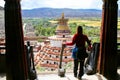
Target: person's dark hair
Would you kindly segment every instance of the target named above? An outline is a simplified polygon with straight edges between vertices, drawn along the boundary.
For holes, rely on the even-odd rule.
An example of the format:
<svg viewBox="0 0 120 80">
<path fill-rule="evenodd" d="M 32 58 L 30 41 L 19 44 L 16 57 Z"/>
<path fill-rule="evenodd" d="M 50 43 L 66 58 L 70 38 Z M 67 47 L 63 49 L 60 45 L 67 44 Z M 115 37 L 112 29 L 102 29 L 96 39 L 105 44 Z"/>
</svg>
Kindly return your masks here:
<svg viewBox="0 0 120 80">
<path fill-rule="evenodd" d="M 83 32 L 82 26 L 78 26 L 77 29 L 77 33 L 82 34 Z"/>
</svg>

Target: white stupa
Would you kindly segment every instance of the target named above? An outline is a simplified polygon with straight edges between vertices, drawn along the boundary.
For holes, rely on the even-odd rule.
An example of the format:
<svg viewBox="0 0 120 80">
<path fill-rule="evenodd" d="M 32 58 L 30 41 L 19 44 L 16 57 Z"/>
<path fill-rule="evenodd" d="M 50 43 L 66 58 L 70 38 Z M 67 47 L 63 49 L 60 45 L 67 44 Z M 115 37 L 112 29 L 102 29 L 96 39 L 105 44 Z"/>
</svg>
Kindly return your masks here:
<svg viewBox="0 0 120 80">
<path fill-rule="evenodd" d="M 35 59 L 35 65 L 37 66 L 44 67 L 46 71 L 51 71 L 58 70 L 58 69 L 60 62 L 60 58 L 62 43 L 63 41 L 67 41 L 67 42 L 72 40 L 72 37 L 70 35 L 70 29 L 68 25 L 67 24 L 68 19 L 64 19 L 64 12 L 62 15 L 62 18 L 58 19 L 58 25 L 56 29 L 56 35 L 49 37 L 48 36 L 49 40 L 50 43 L 45 45 L 41 46 L 41 48 L 38 54 L 36 54 Z M 71 51 L 72 47 L 65 47 L 63 53 L 62 66 L 66 66 L 66 64 L 72 61 L 73 61 L 73 60 L 71 56 Z"/>
<path fill-rule="evenodd" d="M 59 19 L 57 19 L 58 23 L 58 25 L 55 32 L 56 32 L 56 35 L 49 37 L 51 47 L 59 47 L 63 46 L 61 45 L 63 41 L 71 41 L 71 39 L 70 32 L 71 34 L 70 28 L 67 23 L 68 21 L 69 20 L 64 18 L 64 13 L 62 13 L 62 17 Z"/>
</svg>

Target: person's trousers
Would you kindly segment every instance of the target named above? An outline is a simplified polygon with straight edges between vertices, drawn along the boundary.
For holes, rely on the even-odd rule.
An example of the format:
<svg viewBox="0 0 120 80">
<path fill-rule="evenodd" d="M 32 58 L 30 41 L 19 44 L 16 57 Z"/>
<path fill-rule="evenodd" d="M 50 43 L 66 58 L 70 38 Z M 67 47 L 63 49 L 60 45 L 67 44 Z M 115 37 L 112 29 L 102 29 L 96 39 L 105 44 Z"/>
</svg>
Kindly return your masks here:
<svg viewBox="0 0 120 80">
<path fill-rule="evenodd" d="M 84 65 L 84 61 L 86 60 L 82 60 L 74 59 L 74 76 L 77 77 L 82 77 L 84 73 L 83 67 Z M 79 67 L 79 71 L 78 69 Z"/>
</svg>

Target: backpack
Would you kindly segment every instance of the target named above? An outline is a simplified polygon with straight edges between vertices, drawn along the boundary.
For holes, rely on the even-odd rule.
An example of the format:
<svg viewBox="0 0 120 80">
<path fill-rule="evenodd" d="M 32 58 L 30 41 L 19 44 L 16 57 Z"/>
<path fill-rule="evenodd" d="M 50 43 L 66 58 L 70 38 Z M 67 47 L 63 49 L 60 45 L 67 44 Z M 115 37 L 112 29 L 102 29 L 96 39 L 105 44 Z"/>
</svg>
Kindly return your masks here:
<svg viewBox="0 0 120 80">
<path fill-rule="evenodd" d="M 72 51 L 72 58 L 76 59 L 80 59 L 80 60 L 85 58 L 89 56 L 88 55 L 86 52 L 86 48 L 82 47 L 79 47 L 75 46 Z"/>
</svg>

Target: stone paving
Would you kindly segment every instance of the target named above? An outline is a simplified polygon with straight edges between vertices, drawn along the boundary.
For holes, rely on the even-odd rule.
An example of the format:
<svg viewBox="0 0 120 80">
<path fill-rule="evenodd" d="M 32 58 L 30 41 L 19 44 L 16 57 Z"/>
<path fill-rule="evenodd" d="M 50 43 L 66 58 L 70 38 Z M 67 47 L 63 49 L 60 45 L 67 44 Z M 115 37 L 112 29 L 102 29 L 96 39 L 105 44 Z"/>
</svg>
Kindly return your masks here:
<svg viewBox="0 0 120 80">
<path fill-rule="evenodd" d="M 59 74 L 54 74 L 56 73 L 52 74 L 38 74 L 38 79 L 36 80 L 79 80 L 73 76 L 73 73 L 67 73 L 66 72 L 65 77 L 61 77 L 57 75 Z M 84 74 L 82 78 L 82 80 L 108 80 L 106 79 L 101 75 L 97 74 L 93 75 L 88 75 Z M 0 76 L 0 80 L 6 80 L 5 74 L 4 76 Z"/>
<path fill-rule="evenodd" d="M 65 77 L 61 77 L 57 75 L 59 74 L 56 72 L 52 73 L 48 73 L 44 72 L 45 73 L 38 73 L 37 76 L 38 74 L 38 79 L 36 80 L 78 80 L 78 79 L 74 77 L 72 72 L 66 72 Z M 93 75 L 88 75 L 84 74 L 82 77 L 82 80 L 108 80 L 106 78 L 101 75 L 97 73 Z M 6 80 L 6 78 L 5 74 L 0 74 L 0 80 Z M 118 68 L 117 73 L 120 75 L 120 68 Z M 119 78 L 116 80 L 120 80 L 120 77 Z"/>
<path fill-rule="evenodd" d="M 61 77 L 56 74 L 51 74 L 47 75 L 47 74 L 42 75 L 38 75 L 38 80 L 79 80 L 73 76 L 73 73 L 67 73 L 66 72 L 65 77 Z M 82 77 L 82 80 L 108 80 L 101 75 L 99 74 L 92 75 L 88 75 L 84 74 Z"/>
<path fill-rule="evenodd" d="M 38 74 L 38 79 L 36 80 L 78 80 L 78 79 L 74 77 L 72 72 L 67 72 L 65 75 L 65 77 L 62 77 L 58 76 L 58 73 L 38 73 L 37 76 Z M 93 75 L 89 75 L 85 74 L 82 76 L 82 80 L 108 80 L 106 78 L 101 75 L 97 73 Z M 0 74 L 0 80 L 6 80 L 6 78 L 5 74 Z M 120 70 L 119 68 L 117 72 L 120 74 Z M 120 78 L 118 79 L 119 80 Z"/>
</svg>

